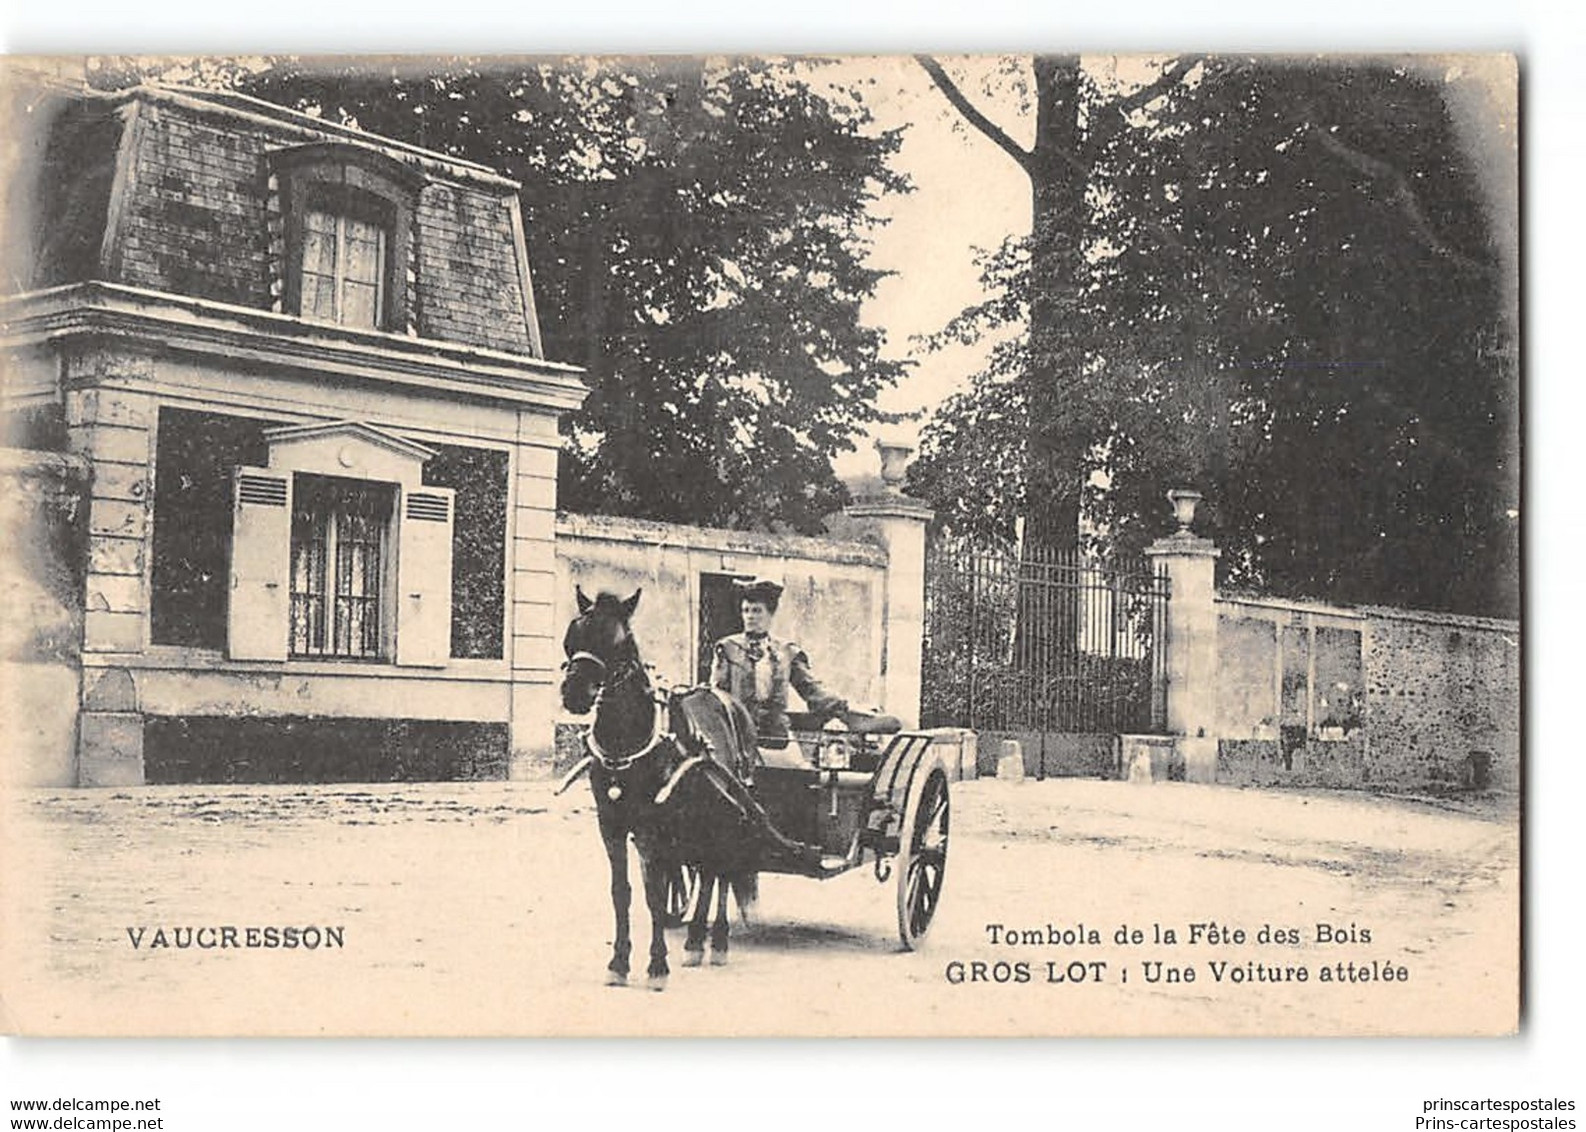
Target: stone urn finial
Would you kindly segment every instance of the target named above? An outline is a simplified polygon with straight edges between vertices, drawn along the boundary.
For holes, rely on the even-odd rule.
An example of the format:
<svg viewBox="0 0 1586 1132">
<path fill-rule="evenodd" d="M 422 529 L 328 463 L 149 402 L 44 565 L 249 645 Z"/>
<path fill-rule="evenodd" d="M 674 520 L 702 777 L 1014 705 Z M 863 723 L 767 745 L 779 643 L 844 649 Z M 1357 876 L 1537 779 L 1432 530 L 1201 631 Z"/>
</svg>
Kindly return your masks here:
<svg viewBox="0 0 1586 1132">
<path fill-rule="evenodd" d="M 1201 493 L 1191 488 L 1174 488 L 1167 493 L 1167 497 L 1173 507 L 1175 520 L 1178 524 L 1178 533 L 1185 535 L 1191 534 L 1197 506 L 1203 497 Z"/>
<path fill-rule="evenodd" d="M 914 450 L 912 445 L 903 442 L 877 440 L 876 445 L 881 461 L 881 479 L 888 489 L 900 492 L 905 478 L 909 458 Z"/>
</svg>

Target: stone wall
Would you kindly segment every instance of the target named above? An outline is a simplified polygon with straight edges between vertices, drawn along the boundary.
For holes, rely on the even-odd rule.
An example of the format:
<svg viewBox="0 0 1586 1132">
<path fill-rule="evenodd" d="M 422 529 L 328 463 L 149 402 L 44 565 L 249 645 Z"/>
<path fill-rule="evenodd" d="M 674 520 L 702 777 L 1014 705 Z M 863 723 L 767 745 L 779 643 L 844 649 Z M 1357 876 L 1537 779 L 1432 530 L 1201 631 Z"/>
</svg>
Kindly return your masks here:
<svg viewBox="0 0 1586 1132">
<path fill-rule="evenodd" d="M 1218 600 L 1218 780 L 1254 784 L 1448 790 L 1517 788 L 1519 775 L 1519 629 L 1514 622 L 1375 607 L 1354 609 L 1272 599 L 1223 597 Z"/>
<path fill-rule="evenodd" d="M 1369 782 L 1419 782 L 1435 789 L 1519 789 L 1520 772 L 1521 640 L 1517 622 L 1376 608 L 1370 608 L 1370 631 L 1365 652 L 1369 749 L 1365 767 Z"/>
<path fill-rule="evenodd" d="M 0 610 L 0 715 L 7 723 L 2 778 L 7 785 L 66 786 L 75 784 L 76 706 L 79 697 L 82 618 L 81 584 L 87 463 L 62 453 L 0 449 Z"/>
<path fill-rule="evenodd" d="M 592 597 L 601 589 L 625 596 L 642 587 L 644 592 L 633 624 L 645 658 L 667 682 L 682 686 L 698 680 L 702 645 L 701 587 L 726 577 L 770 576 L 786 586 L 775 626 L 777 636 L 798 642 L 808 654 L 817 677 L 830 691 L 849 700 L 855 708 L 876 706 L 883 688 L 884 607 L 888 558 L 882 550 L 866 543 L 697 528 L 635 520 L 563 515 L 556 523 L 555 625 L 558 635 L 575 614 L 575 584 Z"/>
</svg>

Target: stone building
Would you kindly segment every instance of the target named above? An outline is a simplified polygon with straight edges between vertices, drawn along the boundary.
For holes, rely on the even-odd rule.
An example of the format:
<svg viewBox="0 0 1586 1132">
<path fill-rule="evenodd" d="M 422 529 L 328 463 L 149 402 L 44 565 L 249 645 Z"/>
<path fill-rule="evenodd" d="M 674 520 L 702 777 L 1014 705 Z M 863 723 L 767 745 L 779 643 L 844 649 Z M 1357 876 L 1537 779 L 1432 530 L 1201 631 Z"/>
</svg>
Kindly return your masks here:
<svg viewBox="0 0 1586 1132">
<path fill-rule="evenodd" d="M 524 772 L 550 755 L 561 627 L 554 625 L 557 418 L 585 396 L 577 370 L 543 357 L 517 184 L 487 169 L 237 95 L 146 87 L 109 95 L 44 83 L 12 91 L 9 132 L 20 158 L 7 176 L 7 274 L 0 309 L 9 536 L 6 700 L 25 781 L 61 784 L 497 776 Z"/>
<path fill-rule="evenodd" d="M 846 698 L 918 721 L 925 509 L 899 493 L 900 465 L 833 524 L 841 537 L 820 540 L 555 514 L 559 416 L 586 395 L 577 370 L 543 357 L 517 184 L 485 168 L 233 94 L 150 87 L 107 95 L 45 81 L 13 101 L 9 121 L 20 159 L 4 180 L 8 275 L 0 305 L 0 361 L 5 377 L 0 454 L 0 532 L 7 617 L 0 621 L 0 709 L 12 722 L 4 778 L 39 785 L 490 778 L 548 773 L 556 756 L 560 643 L 575 588 L 647 591 L 634 623 L 665 681 L 691 683 L 714 638 L 738 628 L 734 579 L 775 575 L 790 588 L 779 629 L 794 634 Z"/>
</svg>

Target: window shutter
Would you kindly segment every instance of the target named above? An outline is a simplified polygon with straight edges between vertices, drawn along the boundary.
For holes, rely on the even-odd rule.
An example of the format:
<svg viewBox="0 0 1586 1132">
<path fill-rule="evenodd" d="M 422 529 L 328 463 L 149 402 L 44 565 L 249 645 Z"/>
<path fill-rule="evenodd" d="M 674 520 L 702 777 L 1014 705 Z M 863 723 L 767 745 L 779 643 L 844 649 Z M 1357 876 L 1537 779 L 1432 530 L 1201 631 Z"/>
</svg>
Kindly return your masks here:
<svg viewBox="0 0 1586 1132">
<path fill-rule="evenodd" d="M 291 477 L 267 469 L 240 466 L 233 470 L 233 523 L 228 610 L 228 653 L 233 659 L 286 660 L 288 644 L 290 599 Z"/>
<path fill-rule="evenodd" d="M 445 666 L 450 660 L 453 525 L 454 521 L 454 490 L 445 488 L 427 487 L 404 490 L 398 527 L 396 655 L 398 665 Z"/>
</svg>

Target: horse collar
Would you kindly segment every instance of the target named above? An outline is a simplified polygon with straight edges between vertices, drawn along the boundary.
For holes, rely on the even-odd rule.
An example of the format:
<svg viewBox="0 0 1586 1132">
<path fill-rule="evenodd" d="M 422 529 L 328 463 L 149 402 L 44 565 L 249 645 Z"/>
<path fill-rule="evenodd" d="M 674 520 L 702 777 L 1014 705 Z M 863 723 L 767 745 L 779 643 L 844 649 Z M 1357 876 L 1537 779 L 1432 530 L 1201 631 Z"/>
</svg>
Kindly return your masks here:
<svg viewBox="0 0 1586 1132">
<path fill-rule="evenodd" d="M 620 756 L 613 756 L 602 747 L 596 739 L 594 725 L 590 726 L 585 737 L 586 746 L 605 770 L 612 772 L 626 770 L 639 760 L 649 755 L 660 745 L 666 734 L 663 724 L 665 720 L 665 705 L 657 700 L 651 736 L 644 746 L 631 754 Z"/>
</svg>

